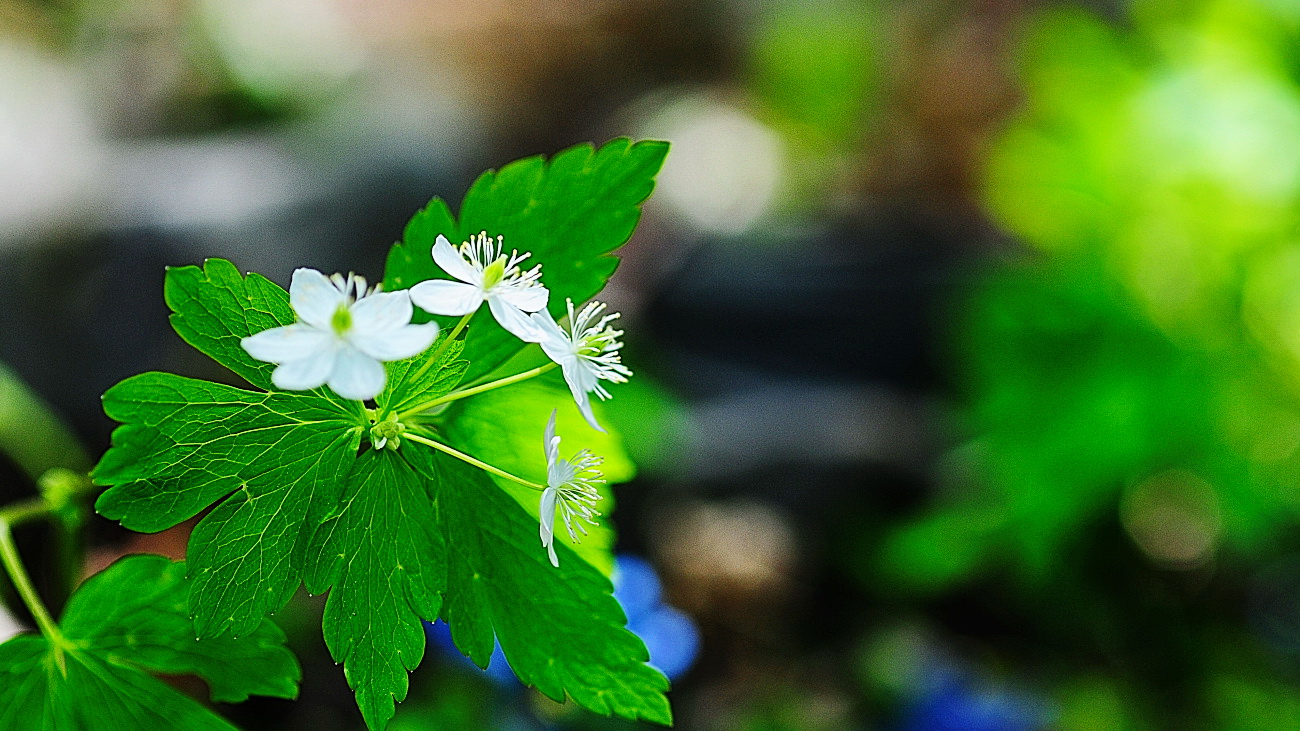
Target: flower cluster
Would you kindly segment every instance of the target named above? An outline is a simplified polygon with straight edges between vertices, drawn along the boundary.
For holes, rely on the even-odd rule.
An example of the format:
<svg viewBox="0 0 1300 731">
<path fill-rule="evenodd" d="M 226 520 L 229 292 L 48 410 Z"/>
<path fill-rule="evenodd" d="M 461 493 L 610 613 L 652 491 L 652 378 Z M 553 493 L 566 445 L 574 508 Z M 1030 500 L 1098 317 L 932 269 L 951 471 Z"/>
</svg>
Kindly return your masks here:
<svg viewBox="0 0 1300 731">
<path fill-rule="evenodd" d="M 271 382 L 283 390 L 308 390 L 327 385 L 342 398 L 367 401 L 381 394 L 386 384 L 385 362 L 410 358 L 428 350 L 439 337 L 437 323 L 412 324 L 415 306 L 431 314 L 463 318 L 443 341 L 453 341 L 485 301 L 497 324 L 526 343 L 537 343 L 553 363 L 533 371 L 449 394 L 402 413 L 372 416 L 371 445 L 374 449 L 398 449 L 407 427 L 400 419 L 448 401 L 528 378 L 559 366 L 580 412 L 591 427 L 604 432 L 591 409 L 590 394 L 606 400 L 611 395 L 601 382 L 623 383 L 633 374 L 621 361 L 622 331 L 612 327 L 619 314 L 606 312 L 606 304 L 593 301 L 579 309 L 568 299 L 561 325 L 547 309 L 551 294 L 541 283 L 541 265 L 521 269 L 531 254 L 505 250 L 502 236 L 491 237 L 484 231 L 455 248 L 445 236 L 438 236 L 431 252 L 432 260 L 451 278 L 424 280 L 407 290 L 388 293 L 368 288 L 364 279 L 355 275 L 327 277 L 314 269 L 300 268 L 293 273 L 289 301 L 299 321 L 245 337 L 241 345 L 255 359 L 275 364 Z M 540 536 L 552 565 L 559 566 L 554 546 L 554 521 L 559 513 L 572 542 L 578 542 L 577 531 L 586 532 L 580 521 L 594 523 L 601 473 L 596 469 L 603 461 L 584 449 L 568 460 L 559 459 L 554 410 L 543 434 L 548 478 L 544 486 L 518 478 L 430 439 L 408 432 L 408 438 L 438 449 L 501 476 L 540 490 Z M 435 361 L 445 344 L 428 360 Z"/>
</svg>

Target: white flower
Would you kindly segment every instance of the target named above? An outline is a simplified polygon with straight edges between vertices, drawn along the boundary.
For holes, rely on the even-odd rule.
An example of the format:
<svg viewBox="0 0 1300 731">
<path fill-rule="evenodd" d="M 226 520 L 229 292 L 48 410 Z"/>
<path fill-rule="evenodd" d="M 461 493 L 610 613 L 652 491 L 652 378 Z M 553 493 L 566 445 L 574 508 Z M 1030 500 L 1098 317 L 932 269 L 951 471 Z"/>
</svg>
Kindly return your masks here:
<svg viewBox="0 0 1300 731">
<path fill-rule="evenodd" d="M 579 540 L 574 529 L 573 519 L 577 517 L 596 526 L 594 518 L 600 515 L 593 507 L 601 497 L 595 486 L 605 482 L 596 468 L 603 462 L 602 458 L 594 456 L 586 449 L 580 451 L 570 460 L 559 459 L 560 438 L 555 433 L 556 413 L 553 409 L 545 431 L 544 446 L 547 462 L 547 485 L 540 499 L 540 536 L 542 544 L 547 550 L 551 565 L 558 567 L 558 559 L 554 547 L 554 524 L 556 512 L 560 512 L 571 540 L 576 544 Z M 587 532 L 580 522 L 576 526 L 585 536 Z"/>
<path fill-rule="evenodd" d="M 326 384 L 343 398 L 362 400 L 374 398 L 383 390 L 386 378 L 382 362 L 407 358 L 425 351 L 437 337 L 438 327 L 435 323 L 410 324 L 413 309 L 406 291 L 388 293 L 367 291 L 364 278 L 349 274 L 346 279 L 336 273 L 330 279 L 315 269 L 299 268 L 293 274 L 290 289 L 290 303 L 298 318 L 296 324 L 269 329 L 242 339 L 241 344 L 254 359 L 279 364 L 272 375 L 272 382 L 283 390 L 308 390 Z"/>
<path fill-rule="evenodd" d="M 580 411 L 592 427 L 603 432 L 593 414 L 588 394 L 593 392 L 602 399 L 607 399 L 611 396 L 599 381 L 606 380 L 615 383 L 626 382 L 632 371 L 622 364 L 619 352 L 623 331 L 614 329 L 609 323 L 620 316 L 616 313 L 600 316 L 607 305 L 593 300 L 575 314 L 572 300 L 567 300 L 568 326 L 562 329 L 545 309 L 531 316 L 540 336 L 538 341 L 548 356 L 560 366 Z"/>
<path fill-rule="evenodd" d="M 426 280 L 411 287 L 410 296 L 414 304 L 433 314 L 451 316 L 461 316 L 476 312 L 486 299 L 494 317 L 503 328 L 524 340 L 535 341 L 535 329 L 527 314 L 543 309 L 547 304 L 549 293 L 540 283 L 540 264 L 525 272 L 518 266 L 529 257 L 529 253 L 519 254 L 517 250 L 507 255 L 502 252 L 502 237 L 490 238 L 482 231 L 477 237 L 454 248 L 444 236 L 439 235 L 432 250 L 433 259 L 444 271 L 459 281 L 439 279 Z"/>
</svg>

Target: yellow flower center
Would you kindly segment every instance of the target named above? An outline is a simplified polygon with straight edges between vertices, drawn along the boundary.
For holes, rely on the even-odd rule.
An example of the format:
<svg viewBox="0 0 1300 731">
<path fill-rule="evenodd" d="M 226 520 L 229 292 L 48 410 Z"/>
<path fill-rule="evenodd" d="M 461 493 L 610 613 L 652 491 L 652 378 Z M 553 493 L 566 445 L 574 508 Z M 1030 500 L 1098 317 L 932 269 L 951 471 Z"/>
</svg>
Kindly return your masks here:
<svg viewBox="0 0 1300 731">
<path fill-rule="evenodd" d="M 336 334 L 342 335 L 352 328 L 353 321 L 350 312 L 346 304 L 341 304 L 336 310 L 331 319 L 331 325 Z"/>
<path fill-rule="evenodd" d="M 507 260 L 506 256 L 503 255 L 498 257 L 484 269 L 483 287 L 486 291 L 501 281 L 504 277 Z"/>
</svg>

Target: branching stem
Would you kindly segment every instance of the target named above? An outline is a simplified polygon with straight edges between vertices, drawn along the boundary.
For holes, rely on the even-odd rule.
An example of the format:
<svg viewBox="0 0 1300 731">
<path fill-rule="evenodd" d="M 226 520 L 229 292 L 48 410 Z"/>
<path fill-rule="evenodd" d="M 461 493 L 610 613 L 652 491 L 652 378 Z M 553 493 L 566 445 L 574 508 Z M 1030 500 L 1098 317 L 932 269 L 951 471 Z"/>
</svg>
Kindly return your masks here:
<svg viewBox="0 0 1300 731">
<path fill-rule="evenodd" d="M 9 576 L 15 589 L 35 620 L 40 631 L 55 648 L 62 648 L 66 643 L 60 630 L 37 593 L 31 580 L 22 563 L 13 539 L 12 524 L 51 512 L 51 508 L 43 499 L 18 504 L 0 511 L 0 560 Z"/>
</svg>

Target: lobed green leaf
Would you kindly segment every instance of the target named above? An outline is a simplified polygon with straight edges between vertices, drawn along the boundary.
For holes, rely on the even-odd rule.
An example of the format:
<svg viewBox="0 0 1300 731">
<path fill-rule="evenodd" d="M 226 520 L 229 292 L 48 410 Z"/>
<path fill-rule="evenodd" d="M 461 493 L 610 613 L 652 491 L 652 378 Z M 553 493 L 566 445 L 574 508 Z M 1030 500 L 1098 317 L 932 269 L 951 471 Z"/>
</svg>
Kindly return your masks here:
<svg viewBox="0 0 1300 731">
<path fill-rule="evenodd" d="M 624 612 L 612 595 L 612 585 L 600 571 L 581 559 L 562 541 L 556 543 L 561 565 L 553 568 L 539 542 L 537 521 L 481 471 L 446 455 L 438 455 L 437 498 L 447 545 L 448 587 L 442 611 L 457 647 L 481 667 L 486 667 L 497 639 L 519 680 L 561 703 L 567 696 L 592 712 L 671 725 L 672 715 L 666 696 L 668 681 L 659 671 L 646 664 L 648 654 L 642 641 L 627 629 Z"/>
<path fill-rule="evenodd" d="M 123 381 L 104 394 L 105 413 L 124 424 L 113 433 L 113 445 L 92 474 L 97 483 L 111 486 L 97 499 L 97 511 L 133 530 L 152 532 L 176 525 L 216 502 L 218 506 L 195 526 L 189 551 L 189 567 L 195 578 L 190 604 L 201 636 L 248 633 L 265 615 L 282 607 L 299 584 L 300 568 L 312 528 L 337 506 L 342 482 L 359 445 L 365 420 L 356 402 L 351 413 L 311 394 L 259 393 L 163 373 L 147 373 Z"/>
<path fill-rule="evenodd" d="M 355 461 L 338 511 L 318 527 L 312 542 L 317 548 L 304 570 L 307 589 L 315 594 L 330 590 L 323 619 L 324 637 L 334 659 L 344 664 L 346 676 L 368 727 L 380 730 L 394 713 L 394 704 L 407 697 L 409 672 L 417 667 L 423 656 L 425 637 L 421 619 L 436 619 L 445 587 L 445 551 L 437 508 L 418 475 L 400 454 L 419 458 L 422 448 L 409 443 L 398 452 L 368 450 Z"/>
<path fill-rule="evenodd" d="M 270 328 L 292 324 L 296 319 L 285 290 L 257 273 L 242 277 L 232 263 L 222 259 L 207 259 L 202 268 L 191 266 L 168 268 L 164 285 L 164 297 L 172 313 L 170 320 L 175 330 L 186 342 L 254 385 L 265 390 L 273 389 L 270 378 L 275 366 L 252 358 L 239 344 L 243 338 Z"/>
<path fill-rule="evenodd" d="M 264 620 L 249 634 L 238 638 L 222 637 L 197 640 L 189 613 L 184 563 L 152 555 L 137 555 L 120 560 L 108 569 L 88 579 L 69 600 L 60 624 L 68 637 L 80 638 L 79 646 L 117 662 L 133 664 L 163 675 L 195 674 L 205 679 L 215 701 L 242 702 L 251 695 L 296 698 L 301 672 L 293 655 L 285 646 L 285 636 L 275 624 Z"/>
<path fill-rule="evenodd" d="M 278 627 L 263 621 L 247 638 L 195 641 L 185 608 L 184 566 L 158 556 L 133 556 L 122 559 L 84 584 L 72 595 L 60 626 L 65 638 L 57 647 L 44 637 L 22 634 L 0 646 L 0 730 L 25 731 L 29 729 L 119 731 L 159 728 L 234 731 L 234 727 L 188 696 L 147 674 L 151 671 L 170 675 L 194 673 L 208 682 L 215 700 L 238 701 L 254 694 L 295 698 L 301 672 Z"/>
<path fill-rule="evenodd" d="M 403 289 L 427 279 L 448 277 L 431 259 L 431 250 L 439 233 L 456 245 L 481 231 L 504 236 L 504 247 L 532 253 L 526 265 L 542 264 L 542 282 L 551 292 L 549 310 L 558 317 L 565 313 L 565 297 L 580 303 L 598 294 L 618 263 L 612 252 L 627 242 L 640 218 L 640 205 L 649 197 L 669 146 L 660 140 L 635 142 L 620 137 L 596 149 L 590 143 L 571 147 L 546 160 L 543 156 L 527 157 L 480 176 L 465 195 L 458 223 L 443 200 L 437 198 L 410 220 L 401 241 L 390 250 L 383 284 L 388 291 Z M 519 339 L 498 326 L 484 307 L 470 322 L 464 356 L 471 364 L 465 377 L 471 381 L 486 375 L 525 346 Z M 457 318 L 435 318 L 450 326 Z"/>
</svg>

